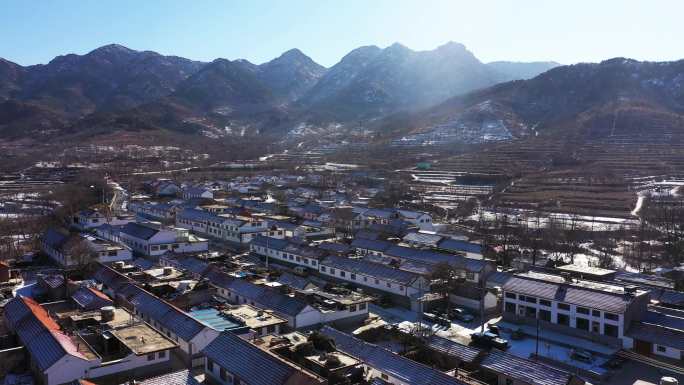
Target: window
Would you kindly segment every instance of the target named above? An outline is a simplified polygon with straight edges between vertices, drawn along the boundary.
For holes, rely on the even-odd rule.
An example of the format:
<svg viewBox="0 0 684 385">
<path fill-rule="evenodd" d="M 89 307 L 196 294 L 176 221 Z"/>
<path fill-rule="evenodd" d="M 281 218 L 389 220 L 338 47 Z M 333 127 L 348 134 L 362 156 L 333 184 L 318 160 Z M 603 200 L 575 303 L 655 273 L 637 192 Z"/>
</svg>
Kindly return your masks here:
<svg viewBox="0 0 684 385">
<path fill-rule="evenodd" d="M 564 310 L 569 311 L 570 309 L 570 305 L 568 304 L 562 303 L 558 303 L 558 309 L 560 310 Z"/>
<path fill-rule="evenodd" d="M 351 281 L 352 280 L 356 280 L 356 275 L 352 273 L 353 274 L 350 274 Z"/>
<path fill-rule="evenodd" d="M 159 350 L 157 358 L 161 359 L 166 357 L 166 351 L 160 351 Z"/>
<path fill-rule="evenodd" d="M 375 279 L 375 284 L 378 285 L 380 284 L 380 281 L 377 279 Z"/>
<path fill-rule="evenodd" d="M 592 310 L 592 316 L 596 317 L 600 317 L 601 316 L 601 312 L 598 310 Z"/>
<path fill-rule="evenodd" d="M 330 271 L 330 273 L 334 275 L 336 272 L 337 271 L 333 268 L 331 268 Z"/>
<path fill-rule="evenodd" d="M 274 333 L 276 329 L 275 326 L 276 325 L 268 325 L 267 328 L 267 332 L 270 333 Z"/>
<path fill-rule="evenodd" d="M 209 372 L 213 372 L 214 368 L 213 367 L 213 361 L 211 359 L 207 358 L 207 367 Z"/>
<path fill-rule="evenodd" d="M 147 360 L 149 361 L 153 361 L 155 358 L 155 354 L 153 353 L 151 353 L 147 355 Z"/>
<path fill-rule="evenodd" d="M 604 313 L 604 317 L 609 320 L 619 321 L 619 316 L 616 314 L 605 312 Z"/>
<path fill-rule="evenodd" d="M 325 266 L 321 266 L 320 269 L 322 272 L 326 272 L 326 267 Z"/>
<path fill-rule="evenodd" d="M 317 265 L 317 261 L 315 260 L 311 260 L 311 264 L 312 266 L 316 266 Z"/>
<path fill-rule="evenodd" d="M 516 299 L 517 297 L 515 293 L 506 292 L 505 297 L 511 299 Z"/>
<path fill-rule="evenodd" d="M 539 309 L 538 314 L 538 319 L 541 320 L 549 322 L 551 321 L 551 313 L 549 310 Z"/>
<path fill-rule="evenodd" d="M 116 256 L 117 254 L 117 252 L 115 251 L 109 251 L 108 254 L 108 256 Z"/>
<path fill-rule="evenodd" d="M 505 312 L 514 313 L 516 312 L 516 305 L 515 303 L 507 302 L 505 304 Z"/>
<path fill-rule="evenodd" d="M 658 352 L 663 352 L 663 353 L 667 351 L 667 348 L 666 347 L 661 345 L 657 345 L 657 348 L 656 348 Z"/>
<path fill-rule="evenodd" d="M 356 305 L 350 305 L 349 307 L 349 311 L 351 312 L 355 312 L 357 308 Z"/>
<path fill-rule="evenodd" d="M 366 303 L 361 303 L 358 305 L 358 309 L 361 310 L 365 310 L 366 308 Z"/>
<path fill-rule="evenodd" d="M 569 326 L 569 316 L 565 314 L 557 314 L 557 324 L 567 326 Z"/>
<path fill-rule="evenodd" d="M 475 278 L 475 274 L 472 272 L 466 272 L 466 279 L 469 280 L 474 280 Z"/>
<path fill-rule="evenodd" d="M 537 303 L 537 299 L 535 297 L 523 296 L 522 298 L 525 302 L 534 303 L 536 304 Z"/>
<path fill-rule="evenodd" d="M 551 301 L 545 300 L 543 299 L 539 299 L 539 304 L 544 306 L 551 307 Z"/>
<path fill-rule="evenodd" d="M 613 337 L 618 337 L 618 327 L 613 325 L 608 324 L 604 324 L 604 335 L 610 336 Z"/>
<path fill-rule="evenodd" d="M 392 288 L 392 286 L 390 282 L 387 282 L 386 284 L 388 288 Z"/>
<path fill-rule="evenodd" d="M 588 319 L 578 317 L 577 319 L 576 317 L 576 328 L 579 329 L 587 331 L 589 331 L 589 326 L 590 324 Z"/>
<path fill-rule="evenodd" d="M 226 381 L 227 379 L 227 373 L 225 369 L 224 368 L 220 368 L 220 376 L 221 380 Z"/>
<path fill-rule="evenodd" d="M 168 249 L 168 245 L 160 245 L 160 250 L 166 250 Z"/>
<path fill-rule="evenodd" d="M 589 309 L 587 308 L 581 307 L 577 307 L 576 310 L 577 313 L 584 314 L 589 314 Z"/>
<path fill-rule="evenodd" d="M 346 276 L 346 272 L 342 271 L 340 271 L 340 275 L 341 277 L 345 277 Z"/>
</svg>

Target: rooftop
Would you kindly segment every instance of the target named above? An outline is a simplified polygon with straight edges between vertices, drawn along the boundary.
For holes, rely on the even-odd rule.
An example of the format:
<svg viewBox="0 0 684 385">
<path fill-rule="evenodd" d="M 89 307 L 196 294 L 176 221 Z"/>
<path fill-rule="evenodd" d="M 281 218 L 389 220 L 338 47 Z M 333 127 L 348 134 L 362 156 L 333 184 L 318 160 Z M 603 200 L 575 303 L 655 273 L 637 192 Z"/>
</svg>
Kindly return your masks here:
<svg viewBox="0 0 684 385">
<path fill-rule="evenodd" d="M 145 323 L 139 323 L 134 325 L 124 327 L 111 331 L 111 334 L 116 337 L 119 341 L 132 351 L 135 355 L 142 355 L 173 348 L 178 345 Z"/>
<path fill-rule="evenodd" d="M 236 318 L 245 323 L 249 328 L 254 329 L 270 326 L 278 324 L 284 324 L 288 321 L 275 315 L 274 315 L 272 311 L 258 309 L 252 306 L 244 304 L 224 311 L 224 313 Z"/>
</svg>

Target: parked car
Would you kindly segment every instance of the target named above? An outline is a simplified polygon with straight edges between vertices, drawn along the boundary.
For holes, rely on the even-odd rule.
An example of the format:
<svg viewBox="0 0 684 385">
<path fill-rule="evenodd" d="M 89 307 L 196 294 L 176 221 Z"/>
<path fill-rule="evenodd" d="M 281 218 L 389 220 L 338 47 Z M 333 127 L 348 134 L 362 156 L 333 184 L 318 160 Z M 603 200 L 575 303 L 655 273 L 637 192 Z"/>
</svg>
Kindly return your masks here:
<svg viewBox="0 0 684 385">
<path fill-rule="evenodd" d="M 470 335 L 471 336 L 471 340 L 474 344 L 485 347 L 493 347 L 502 350 L 506 350 L 509 346 L 508 341 L 502 338 L 497 335 L 490 332 L 486 332 L 482 333 L 481 332 L 477 332 Z"/>
<path fill-rule="evenodd" d="M 576 360 L 584 362 L 589 363 L 593 362 L 593 355 L 589 352 L 583 349 L 576 348 L 578 349 L 572 349 L 571 357 Z"/>
<path fill-rule="evenodd" d="M 453 309 L 452 310 L 452 318 L 458 320 L 465 322 L 472 322 L 475 318 L 464 309 L 460 308 L 455 308 Z"/>
</svg>

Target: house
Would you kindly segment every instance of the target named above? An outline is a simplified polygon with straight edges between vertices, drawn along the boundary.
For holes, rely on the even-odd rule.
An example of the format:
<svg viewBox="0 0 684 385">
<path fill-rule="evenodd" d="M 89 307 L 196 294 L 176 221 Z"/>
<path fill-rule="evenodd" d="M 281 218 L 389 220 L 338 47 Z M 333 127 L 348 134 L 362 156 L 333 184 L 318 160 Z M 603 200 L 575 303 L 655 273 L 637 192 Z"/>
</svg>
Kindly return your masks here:
<svg viewBox="0 0 684 385">
<path fill-rule="evenodd" d="M 167 179 L 160 179 L 152 182 L 148 185 L 154 194 L 160 197 L 170 197 L 177 196 L 181 190 L 179 186 L 171 181 Z"/>
<path fill-rule="evenodd" d="M 284 294 L 279 291 L 263 285 L 258 285 L 243 279 L 231 277 L 225 273 L 213 270 L 207 274 L 210 284 L 217 289 L 217 294 L 234 304 L 248 304 L 263 309 L 273 310 L 275 314 L 287 320 L 290 327 L 295 329 L 306 328 L 320 324 L 334 322 L 345 323 L 362 320 L 368 317 L 368 303 L 372 300 L 369 297 L 352 293 L 348 295 L 337 295 L 310 288 L 306 290 L 296 292 L 294 296 Z"/>
<path fill-rule="evenodd" d="M 430 284 L 428 280 L 420 275 L 381 264 L 358 259 L 334 256 L 328 256 L 321 262 L 319 271 L 323 277 L 350 283 L 355 286 L 364 288 L 372 292 L 383 294 L 389 294 L 403 304 L 408 305 L 412 297 L 417 297 L 429 291 Z"/>
<path fill-rule="evenodd" d="M 271 233 L 275 236 L 283 236 L 282 232 L 278 235 L 278 231 L 269 228 L 266 221 L 250 217 L 241 217 L 227 215 L 215 214 L 207 211 L 195 209 L 185 209 L 177 213 L 176 218 L 176 224 L 178 227 L 185 228 L 197 233 L 232 242 L 243 244 L 249 243 L 254 238 L 260 235 L 266 235 Z"/>
<path fill-rule="evenodd" d="M 176 212 L 178 209 L 175 204 L 167 203 L 130 202 L 127 206 L 128 210 L 145 219 L 165 222 L 173 222 Z"/>
<path fill-rule="evenodd" d="M 11 332 L 15 333 L 28 352 L 29 358 L 29 366 L 42 384 L 49 385 L 63 384 L 82 379 L 93 379 L 113 375 L 127 376 L 167 366 L 172 352 L 178 345 L 148 325 L 135 319 L 132 315 L 124 310 L 111 307 L 92 312 L 69 312 L 67 316 L 52 317 L 45 308 L 30 298 L 16 297 L 6 305 L 4 315 L 6 324 Z M 92 326 L 96 326 L 100 333 L 92 333 Z M 69 333 L 64 328 L 61 323 L 68 323 Z"/>
<path fill-rule="evenodd" d="M 70 239 L 72 235 L 53 228 L 49 228 L 41 238 L 41 245 L 42 251 L 48 255 L 51 259 L 61 265 L 68 265 L 69 255 L 68 257 L 67 243 Z"/>
<path fill-rule="evenodd" d="M 384 348 L 364 341 L 326 325 L 319 331 L 334 340 L 336 349 L 361 361 L 366 371 L 365 375 L 367 379 L 379 378 L 389 383 L 399 385 L 466 385 L 467 383 L 440 371 L 394 353 Z"/>
<path fill-rule="evenodd" d="M 127 261 L 132 259 L 132 251 L 128 246 L 109 241 L 100 237 L 88 234 L 82 234 L 80 235 L 87 245 L 97 257 L 96 260 L 103 263 L 108 263 L 120 261 Z"/>
<path fill-rule="evenodd" d="M 439 235 L 429 233 L 417 232 L 412 232 L 405 235 L 402 239 L 402 241 L 412 247 L 425 248 L 436 248 L 438 243 L 444 238 Z"/>
<path fill-rule="evenodd" d="M 684 360 L 684 311 L 653 306 L 648 310 L 642 320 L 637 322 L 633 322 L 627 331 L 625 339 L 631 340 L 628 344 L 637 353 L 647 356 L 659 356 L 677 360 Z"/>
<path fill-rule="evenodd" d="M 197 187 L 192 186 L 182 189 L 182 195 L 183 199 L 213 199 L 214 195 L 212 190 L 204 187 Z"/>
<path fill-rule="evenodd" d="M 204 373 L 213 383 L 229 385 L 236 384 L 263 385 L 310 385 L 323 383 L 320 379 L 298 367 L 294 366 L 274 355 L 229 332 L 223 332 L 214 341 L 204 348 L 203 352 L 206 356 L 204 367 Z"/>
<path fill-rule="evenodd" d="M 537 320 L 546 328 L 560 332 L 581 337 L 597 339 L 603 342 L 631 349 L 631 339 L 626 339 L 625 334 L 630 324 L 639 320 L 644 316 L 649 299 L 647 292 L 628 287 L 590 281 L 585 281 L 531 271 L 527 273 L 514 275 L 503 286 L 504 305 L 503 310 L 504 319 L 508 319 L 536 324 Z"/>
<path fill-rule="evenodd" d="M 356 250 L 357 254 L 362 255 L 370 255 L 383 256 L 386 251 L 394 245 L 393 243 L 387 241 L 365 238 L 356 237 L 351 243 L 351 247 Z"/>
<path fill-rule="evenodd" d="M 208 250 L 208 243 L 206 239 L 199 238 L 189 233 L 188 230 L 181 228 L 166 228 L 157 223 L 151 222 L 143 223 L 129 223 L 122 227 L 119 235 L 121 242 L 129 247 L 135 252 L 143 255 L 152 256 L 158 256 L 170 251 L 177 253 L 183 253 L 202 252 Z"/>
<path fill-rule="evenodd" d="M 178 343 L 183 356 L 188 364 L 194 367 L 201 366 L 203 362 L 202 349 L 217 337 L 219 332 L 189 315 L 185 312 L 151 293 L 131 283 L 125 285 L 116 293 L 118 297 L 123 299 L 124 303 L 127 303 L 134 314 L 165 334 L 170 339 Z"/>
<path fill-rule="evenodd" d="M 88 209 L 79 211 L 72 219 L 72 224 L 76 227 L 81 230 L 87 230 L 101 225 L 108 222 L 107 218 L 104 214 L 97 210 L 92 209 Z"/>
<path fill-rule="evenodd" d="M 416 226 L 421 230 L 428 230 L 428 231 L 433 229 L 433 220 L 431 215 L 427 213 L 407 210 L 397 210 L 398 218 L 410 223 Z"/>
<path fill-rule="evenodd" d="M 469 258 L 478 259 L 483 259 L 483 249 L 482 245 L 475 243 L 456 239 L 446 238 L 439 242 L 436 246 L 437 249 L 452 253 L 462 254 Z"/>
<path fill-rule="evenodd" d="M 271 259 L 283 262 L 290 266 L 299 266 L 315 270 L 318 270 L 319 262 L 327 255 L 326 251 L 313 247 L 300 244 L 288 239 L 278 239 L 270 237 L 256 236 L 250 244 L 250 250 L 254 253 L 267 259 Z"/>
</svg>

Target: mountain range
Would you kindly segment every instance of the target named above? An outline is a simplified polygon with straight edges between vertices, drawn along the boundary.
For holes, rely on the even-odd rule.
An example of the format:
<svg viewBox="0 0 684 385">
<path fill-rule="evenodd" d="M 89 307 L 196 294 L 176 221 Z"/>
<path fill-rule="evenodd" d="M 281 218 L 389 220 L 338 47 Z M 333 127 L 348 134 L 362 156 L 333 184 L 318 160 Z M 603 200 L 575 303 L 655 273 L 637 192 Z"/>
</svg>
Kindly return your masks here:
<svg viewBox="0 0 684 385">
<path fill-rule="evenodd" d="M 137 51 L 115 44 L 100 47 L 84 55 L 69 54 L 57 57 L 45 65 L 22 66 L 0 58 L 0 138 L 59 138 L 70 133 L 110 133 L 119 130 L 166 130 L 170 132 L 195 133 L 211 137 L 269 135 L 281 138 L 300 125 L 326 126 L 331 125 L 341 126 L 377 121 L 398 113 L 415 112 L 438 105 L 452 97 L 507 81 L 528 78 L 558 65 L 552 62 L 524 63 L 498 62 L 486 64 L 481 62 L 461 44 L 451 42 L 430 51 L 413 51 L 397 43 L 383 49 L 375 46 L 360 47 L 345 55 L 340 62 L 329 68 L 322 67 L 296 48 L 268 62 L 258 65 L 245 60 L 217 59 L 208 63 L 146 51 Z"/>
</svg>

